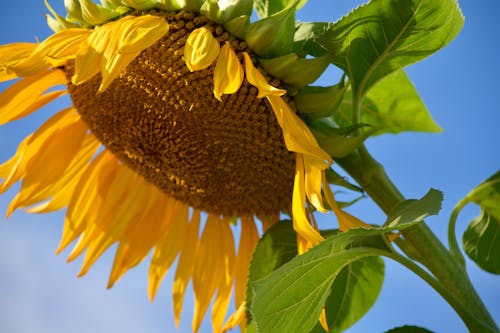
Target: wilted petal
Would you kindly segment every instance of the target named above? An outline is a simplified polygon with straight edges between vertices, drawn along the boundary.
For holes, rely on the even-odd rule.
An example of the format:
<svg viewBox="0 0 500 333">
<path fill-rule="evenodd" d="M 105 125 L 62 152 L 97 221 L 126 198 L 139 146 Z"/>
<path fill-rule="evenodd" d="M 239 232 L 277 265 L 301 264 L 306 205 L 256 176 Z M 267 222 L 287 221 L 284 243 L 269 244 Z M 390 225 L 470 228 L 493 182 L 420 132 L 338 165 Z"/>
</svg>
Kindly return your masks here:
<svg viewBox="0 0 500 333">
<path fill-rule="evenodd" d="M 187 40 L 184 47 L 184 58 L 186 65 L 190 71 L 195 71 L 204 69 L 210 66 L 218 56 L 220 48 L 219 42 L 214 38 L 210 30 L 206 26 L 192 31 Z"/>
<path fill-rule="evenodd" d="M 222 94 L 232 94 L 238 91 L 243 81 L 244 75 L 243 68 L 230 44 L 226 43 L 222 48 L 215 67 L 214 74 L 214 96 L 221 101 Z"/>
<path fill-rule="evenodd" d="M 255 67 L 249 55 L 245 51 L 243 54 L 245 61 L 245 71 L 248 82 L 257 88 L 259 92 L 258 93 L 257 98 L 262 98 L 268 96 L 280 96 L 285 94 L 287 90 L 277 88 L 269 84 L 265 78 Z"/>
</svg>

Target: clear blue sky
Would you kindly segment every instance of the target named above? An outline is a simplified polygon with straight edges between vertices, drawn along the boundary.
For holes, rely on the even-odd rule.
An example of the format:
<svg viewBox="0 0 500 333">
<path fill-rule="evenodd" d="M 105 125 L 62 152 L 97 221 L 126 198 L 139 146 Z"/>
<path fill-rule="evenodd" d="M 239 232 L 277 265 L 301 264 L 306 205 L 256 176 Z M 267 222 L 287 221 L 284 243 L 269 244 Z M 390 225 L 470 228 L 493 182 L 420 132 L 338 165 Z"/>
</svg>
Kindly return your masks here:
<svg viewBox="0 0 500 333">
<path fill-rule="evenodd" d="M 427 107 L 444 130 L 442 134 L 426 134 L 410 133 L 396 136 L 390 135 L 369 140 L 368 147 L 407 197 L 419 198 L 431 187 L 442 190 L 446 196 L 441 214 L 426 221 L 440 237 L 445 240 L 447 221 L 454 204 L 472 188 L 500 168 L 499 146 L 500 142 L 500 60 L 498 15 L 500 4 L 497 0 L 461 0 L 460 4 L 467 22 L 460 35 L 444 50 L 407 69 Z M 85 278 L 76 279 L 80 262 L 65 264 L 66 253 L 56 257 L 54 253 L 59 240 L 63 218 L 62 213 L 38 216 L 17 212 L 9 219 L 0 218 L 0 331 L 5 333 L 32 332 L 73 333 L 94 332 L 172 332 L 173 320 L 170 295 L 172 274 L 168 275 L 153 305 L 147 301 L 147 266 L 143 265 L 131 271 L 110 291 L 105 288 L 112 261 L 112 253 L 106 253 Z M 432 289 L 396 264 L 387 261 L 386 278 L 381 296 L 371 312 L 349 331 L 353 333 L 382 332 L 398 325 L 416 324 L 438 332 L 466 332 L 465 327 L 451 309 Z M 3 10 L 0 16 L 0 44 L 46 38 L 50 33 L 44 21 L 45 8 L 42 1 L 12 1 L 0 0 Z M 12 155 L 21 139 L 33 130 L 51 113 L 67 105 L 68 101 L 25 120 L 0 128 L 0 162 Z M 353 1 L 310 0 L 297 17 L 305 21 L 333 21 L 355 5 Z M 469 261 L 468 268 L 474 283 L 494 317 L 500 321 L 500 285 L 497 277 L 481 271 Z M 383 214 L 366 199 L 351 211 L 373 223 L 383 222 Z M 475 207 L 467 207 L 460 216 L 458 228 L 460 236 L 469 220 L 479 212 Z M 192 301 L 187 300 L 179 332 L 190 332 Z M 0 196 L 0 211 L 4 212 L 15 191 Z M 206 320 L 201 332 L 208 332 L 210 327 Z M 55 7 L 60 9 L 62 1 L 53 0 Z M 326 78 L 332 82 L 337 78 Z"/>
</svg>

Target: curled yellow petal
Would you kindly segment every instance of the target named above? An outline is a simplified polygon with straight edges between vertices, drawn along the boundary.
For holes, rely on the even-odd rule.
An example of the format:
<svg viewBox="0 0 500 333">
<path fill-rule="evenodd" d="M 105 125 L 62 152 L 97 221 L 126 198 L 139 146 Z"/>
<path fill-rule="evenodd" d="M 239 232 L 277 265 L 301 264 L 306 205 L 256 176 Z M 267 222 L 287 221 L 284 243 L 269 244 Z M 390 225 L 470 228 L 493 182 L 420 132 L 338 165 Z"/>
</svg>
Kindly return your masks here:
<svg viewBox="0 0 500 333">
<path fill-rule="evenodd" d="M 127 16 L 113 23 L 110 27 L 109 33 L 111 36 L 108 44 L 102 55 L 103 59 L 101 66 L 102 81 L 99 89 L 99 93 L 105 91 L 113 81 L 142 51 L 152 45 L 165 35 L 168 31 L 168 23 L 161 17 L 149 15 L 139 16 Z"/>
<path fill-rule="evenodd" d="M 210 66 L 218 56 L 220 48 L 219 42 L 214 38 L 211 31 L 207 27 L 204 27 L 193 30 L 187 39 L 184 48 L 184 58 L 186 65 L 190 71 L 195 71 L 204 69 Z"/>
<path fill-rule="evenodd" d="M 310 203 L 320 212 L 326 213 L 329 211 L 323 206 L 322 189 L 322 175 L 325 171 L 315 167 L 314 164 L 308 162 L 308 157 L 304 155 L 305 179 L 305 189 L 307 197 Z"/>
<path fill-rule="evenodd" d="M 244 75 L 243 68 L 237 57 L 235 52 L 229 43 L 226 43 L 221 49 L 219 57 L 218 57 L 214 72 L 214 96 L 221 101 L 222 94 L 233 94 L 239 89 L 243 81 Z"/>
<path fill-rule="evenodd" d="M 315 245 L 322 241 L 324 239 L 320 234 L 311 224 L 307 218 L 305 206 L 306 201 L 305 184 L 305 177 L 304 162 L 303 158 L 300 154 L 296 154 L 296 169 L 292 201 L 292 209 L 294 230 L 308 241 Z"/>
<path fill-rule="evenodd" d="M 39 44 L 34 53 L 42 58 L 53 66 L 63 65 L 68 59 L 74 59 L 79 49 L 80 44 L 86 40 L 92 32 L 85 29 L 70 29 L 58 32 L 52 35 Z"/>
<path fill-rule="evenodd" d="M 325 198 L 328 204 L 335 214 L 337 218 L 339 226 L 339 231 L 346 231 L 353 228 L 371 228 L 371 226 L 354 216 L 346 212 L 339 208 L 334 198 L 333 194 L 324 174 L 322 179 Z"/>
<path fill-rule="evenodd" d="M 281 96 L 285 94 L 287 90 L 277 88 L 269 84 L 265 78 L 255 67 L 248 53 L 244 52 L 243 54 L 245 61 L 245 71 L 248 82 L 257 88 L 259 92 L 258 93 L 257 98 L 262 98 L 268 96 Z"/>
<path fill-rule="evenodd" d="M 127 16 L 128 20 L 120 23 L 120 37 L 118 41 L 117 49 L 119 53 L 133 53 L 140 52 L 145 49 L 148 48 L 161 38 L 166 35 L 169 29 L 169 25 L 164 18 L 157 16 L 149 15 L 137 16 L 139 17 L 131 16 Z"/>
<path fill-rule="evenodd" d="M 77 85 L 87 81 L 99 72 L 103 61 L 103 54 L 107 47 L 110 43 L 112 38 L 112 25 L 116 22 L 113 22 L 97 28 L 89 35 L 88 39 L 80 44 L 75 60 L 75 69 L 74 74 L 71 80 L 73 84 Z"/>
<path fill-rule="evenodd" d="M 321 170 L 327 169 L 332 162 L 331 157 L 319 146 L 315 138 L 305 123 L 292 111 L 290 107 L 280 96 L 268 95 L 267 98 L 271 105 L 277 120 L 283 132 L 285 144 L 288 150 L 304 155 L 305 161 L 307 163 L 312 167 Z"/>
</svg>

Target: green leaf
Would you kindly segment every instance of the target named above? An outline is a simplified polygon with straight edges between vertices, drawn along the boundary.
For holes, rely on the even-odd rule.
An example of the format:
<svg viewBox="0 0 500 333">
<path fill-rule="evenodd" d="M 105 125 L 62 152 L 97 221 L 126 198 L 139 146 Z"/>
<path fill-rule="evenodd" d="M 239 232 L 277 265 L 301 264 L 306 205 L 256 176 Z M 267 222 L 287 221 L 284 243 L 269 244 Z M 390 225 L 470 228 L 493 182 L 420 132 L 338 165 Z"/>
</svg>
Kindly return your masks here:
<svg viewBox="0 0 500 333">
<path fill-rule="evenodd" d="M 353 262 L 349 265 L 343 268 L 337 276 L 332 286 L 330 295 L 326 301 L 325 305 L 327 321 L 331 333 L 342 332 L 351 326 L 367 313 L 376 300 L 381 290 L 384 278 L 384 263 L 382 259 L 378 257 L 367 257 Z"/>
<path fill-rule="evenodd" d="M 436 215 L 439 213 L 443 199 L 443 195 L 441 191 L 432 189 L 427 192 L 425 196 L 418 200 L 414 199 L 405 200 L 399 204 L 389 213 L 384 226 L 400 228 L 410 224 L 414 224 L 416 222 L 422 222 L 427 216 Z"/>
<path fill-rule="evenodd" d="M 500 274 L 500 237 L 500 171 L 499 171 L 482 183 L 469 193 L 461 204 L 460 209 L 468 202 L 473 202 L 477 204 L 481 207 L 481 214 L 472 221 L 464 233 L 462 239 L 465 252 L 478 266 L 487 271 L 496 274 Z"/>
<path fill-rule="evenodd" d="M 330 25 L 325 33 L 318 38 L 318 42 L 331 54 L 335 56 L 334 63 L 345 71 L 349 76 L 355 96 L 361 97 L 379 80 L 388 74 L 403 67 L 416 62 L 437 51 L 447 44 L 456 36 L 463 26 L 463 17 L 456 0 L 435 0 L 431 1 L 421 0 L 373 0 L 368 3 L 359 7 L 335 23 Z"/>
<path fill-rule="evenodd" d="M 390 254 L 389 245 L 382 239 L 381 235 L 390 229 L 354 229 L 330 237 L 304 254 L 296 257 L 264 278 L 250 284 L 255 296 L 251 308 L 252 313 L 260 333 L 275 332 L 283 332 L 308 333 L 316 324 L 325 303 L 331 291 L 332 284 L 345 266 L 365 257 L 385 255 Z"/>
<path fill-rule="evenodd" d="M 331 24 L 326 22 L 296 22 L 296 31 L 294 37 L 294 52 L 301 54 L 309 54 L 317 57 L 322 56 L 328 53 L 325 48 L 320 45 L 317 40 L 326 33 Z"/>
<path fill-rule="evenodd" d="M 433 333 L 433 332 L 424 328 L 415 326 L 411 326 L 405 325 L 406 326 L 397 327 L 385 332 L 386 333 Z"/>
<path fill-rule="evenodd" d="M 257 280 L 262 278 L 273 272 L 273 271 L 287 262 L 297 255 L 296 234 L 293 228 L 292 221 L 284 220 L 273 225 L 263 236 L 259 241 L 254 252 L 249 268 L 249 276 L 248 285 Z M 247 302 L 247 308 L 251 306 L 253 295 L 251 288 L 247 288 L 246 300 Z"/>
<path fill-rule="evenodd" d="M 297 9 L 301 8 L 308 0 L 254 0 L 254 6 L 259 17 L 261 18 L 265 18 L 270 16 L 286 8 L 295 5 L 297 2 Z"/>
<path fill-rule="evenodd" d="M 245 332 L 246 333 L 258 333 L 258 331 L 254 321 L 251 321 L 247 326 Z"/>
<path fill-rule="evenodd" d="M 491 273 L 500 274 L 500 219 L 496 216 L 489 215 L 487 211 L 482 210 L 480 215 L 474 219 L 463 234 L 463 245 L 465 253 L 481 268 Z"/>
<path fill-rule="evenodd" d="M 374 135 L 389 133 L 396 134 L 405 131 L 432 132 L 440 132 L 441 128 L 435 122 L 418 94 L 411 81 L 402 70 L 398 70 L 381 80 L 369 90 L 363 101 L 361 108 L 361 122 L 368 124 L 375 129 Z M 348 90 L 345 94 L 344 98 L 333 118 L 339 126 L 347 126 L 352 124 L 353 114 L 353 98 L 352 91 Z"/>
<path fill-rule="evenodd" d="M 467 201 L 476 203 L 481 207 L 495 213 L 495 215 L 500 214 L 500 171 L 497 171 L 494 175 L 490 177 L 470 192 L 466 197 Z"/>
</svg>

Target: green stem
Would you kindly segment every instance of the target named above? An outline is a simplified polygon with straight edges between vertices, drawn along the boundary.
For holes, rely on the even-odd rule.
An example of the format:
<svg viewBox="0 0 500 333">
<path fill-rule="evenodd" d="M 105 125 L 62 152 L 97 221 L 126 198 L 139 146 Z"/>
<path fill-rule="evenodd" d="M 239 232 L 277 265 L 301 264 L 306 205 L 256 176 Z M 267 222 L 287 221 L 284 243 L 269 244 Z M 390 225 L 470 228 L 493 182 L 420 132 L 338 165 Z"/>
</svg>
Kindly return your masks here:
<svg viewBox="0 0 500 333">
<path fill-rule="evenodd" d="M 450 217 L 448 228 L 448 241 L 450 252 L 457 262 L 465 269 L 465 259 L 458 245 L 455 228 L 458 215 L 462 209 L 469 201 L 462 199 L 454 208 Z"/>
<path fill-rule="evenodd" d="M 496 324 L 474 289 L 465 271 L 456 261 L 440 241 L 424 223 L 420 223 L 403 231 L 404 240 L 397 243 L 404 253 L 422 263 L 449 292 L 458 300 L 467 306 L 468 311 L 479 320 L 490 326 L 493 332 L 499 331 Z M 386 174 L 383 166 L 373 159 L 365 147 L 361 147 L 358 151 L 344 158 L 336 160 L 341 167 L 349 173 L 387 215 L 396 205 L 405 200 L 403 196 Z M 469 318 L 461 317 L 468 326 L 475 326 L 467 322 Z M 451 304 L 454 300 L 446 299 Z"/>
<path fill-rule="evenodd" d="M 456 312 L 463 318 L 466 325 L 471 332 L 494 333 L 497 331 L 477 318 L 468 310 L 466 306 L 461 302 L 437 280 L 413 261 L 397 253 L 393 253 L 392 255 L 386 255 L 390 258 L 403 265 L 412 271 L 425 281 L 445 299 L 446 299 Z"/>
</svg>

